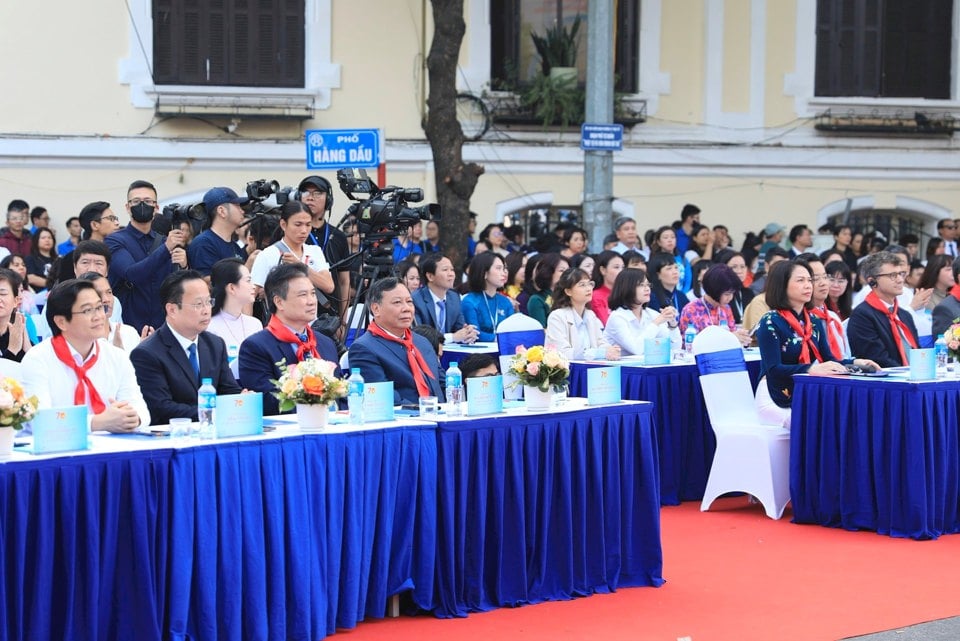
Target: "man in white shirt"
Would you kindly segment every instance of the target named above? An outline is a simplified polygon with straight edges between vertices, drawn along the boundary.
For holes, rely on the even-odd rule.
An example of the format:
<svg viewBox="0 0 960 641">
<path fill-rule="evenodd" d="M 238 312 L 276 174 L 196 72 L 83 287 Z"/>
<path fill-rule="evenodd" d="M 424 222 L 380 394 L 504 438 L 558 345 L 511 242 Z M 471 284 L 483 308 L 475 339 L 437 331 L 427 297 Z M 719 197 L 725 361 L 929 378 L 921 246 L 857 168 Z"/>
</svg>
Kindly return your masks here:
<svg viewBox="0 0 960 641">
<path fill-rule="evenodd" d="M 621 255 L 628 250 L 642 251 L 642 246 L 637 231 L 636 222 L 631 217 L 621 217 L 616 220 L 614 224 L 614 230 L 619 242 L 611 249 Z"/>
<path fill-rule="evenodd" d="M 44 312 L 54 337 L 31 348 L 22 361 L 22 382 L 27 393 L 38 396 L 40 408 L 65 407 L 85 404 L 90 412 L 90 429 L 116 432 L 129 432 L 150 424 L 150 415 L 136 380 L 134 369 L 125 352 L 98 338 L 104 334 L 104 325 L 107 321 L 100 296 L 91 282 L 72 279 L 58 284 L 50 291 Z"/>
</svg>

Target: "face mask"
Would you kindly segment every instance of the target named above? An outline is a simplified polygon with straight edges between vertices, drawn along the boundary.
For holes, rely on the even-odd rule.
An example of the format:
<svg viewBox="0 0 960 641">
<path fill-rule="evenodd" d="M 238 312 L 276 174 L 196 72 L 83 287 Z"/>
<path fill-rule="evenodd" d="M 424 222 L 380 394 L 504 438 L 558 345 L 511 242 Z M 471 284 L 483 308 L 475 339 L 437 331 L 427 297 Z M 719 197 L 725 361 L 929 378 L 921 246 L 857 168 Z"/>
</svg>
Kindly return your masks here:
<svg viewBox="0 0 960 641">
<path fill-rule="evenodd" d="M 142 202 L 129 208 L 133 220 L 139 223 L 145 223 L 150 222 L 153 220 L 155 208 L 145 203 Z"/>
</svg>

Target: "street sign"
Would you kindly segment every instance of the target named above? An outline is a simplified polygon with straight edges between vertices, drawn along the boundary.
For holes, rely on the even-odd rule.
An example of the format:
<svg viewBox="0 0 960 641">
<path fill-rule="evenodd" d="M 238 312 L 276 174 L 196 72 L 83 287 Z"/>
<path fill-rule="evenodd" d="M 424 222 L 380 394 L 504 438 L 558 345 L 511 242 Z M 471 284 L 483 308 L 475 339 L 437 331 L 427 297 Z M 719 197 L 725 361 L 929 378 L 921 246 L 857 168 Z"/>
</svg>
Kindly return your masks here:
<svg viewBox="0 0 960 641">
<path fill-rule="evenodd" d="M 581 129 L 581 137 L 580 148 L 585 151 L 621 151 L 623 147 L 623 125 L 616 124 L 612 125 L 598 124 L 582 124 Z"/>
<path fill-rule="evenodd" d="M 305 135 L 306 145 L 306 162 L 308 170 L 350 168 L 366 168 L 377 167 L 380 163 L 380 133 L 378 129 L 341 129 L 337 130 L 307 130 Z"/>
</svg>

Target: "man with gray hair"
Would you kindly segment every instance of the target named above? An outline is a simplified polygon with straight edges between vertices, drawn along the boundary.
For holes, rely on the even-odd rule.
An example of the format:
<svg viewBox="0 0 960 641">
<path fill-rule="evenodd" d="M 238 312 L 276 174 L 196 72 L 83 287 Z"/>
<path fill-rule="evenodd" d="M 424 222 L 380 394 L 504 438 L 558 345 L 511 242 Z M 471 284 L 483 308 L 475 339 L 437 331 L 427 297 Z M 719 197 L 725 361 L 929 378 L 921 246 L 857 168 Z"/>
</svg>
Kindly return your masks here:
<svg viewBox="0 0 960 641">
<path fill-rule="evenodd" d="M 611 249 L 621 255 L 629 250 L 637 251 L 643 254 L 642 247 L 637 230 L 635 219 L 624 216 L 617 219 L 614 223 L 614 232 L 619 242 L 615 245 Z"/>
<path fill-rule="evenodd" d="M 919 346 L 917 330 L 911 315 L 908 311 L 900 309 L 897 297 L 902 293 L 908 268 L 897 255 L 890 252 L 882 251 L 864 259 L 860 266 L 861 276 L 871 290 L 863 302 L 854 309 L 849 319 L 847 329 L 851 352 L 858 357 L 871 359 L 883 367 L 908 366 L 907 351 Z"/>
</svg>

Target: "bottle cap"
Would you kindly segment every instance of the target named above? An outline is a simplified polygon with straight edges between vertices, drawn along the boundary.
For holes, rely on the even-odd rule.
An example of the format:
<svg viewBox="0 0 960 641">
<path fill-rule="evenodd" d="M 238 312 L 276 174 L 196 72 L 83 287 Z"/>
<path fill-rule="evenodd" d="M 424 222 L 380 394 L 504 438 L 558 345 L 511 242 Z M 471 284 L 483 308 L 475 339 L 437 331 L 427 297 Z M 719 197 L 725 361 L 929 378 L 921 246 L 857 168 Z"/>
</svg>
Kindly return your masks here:
<svg viewBox="0 0 960 641">
<path fill-rule="evenodd" d="M 201 384 L 204 385 L 212 385 L 212 378 L 207 377 L 209 378 L 204 378 L 201 380 Z"/>
<path fill-rule="evenodd" d="M 360 368 L 356 367 L 352 367 L 354 368 L 351 368 L 351 374 L 359 374 L 360 372 Z"/>
<path fill-rule="evenodd" d="M 453 368 L 458 368 L 458 362 L 454 361 L 452 361 L 448 369 Z"/>
</svg>

